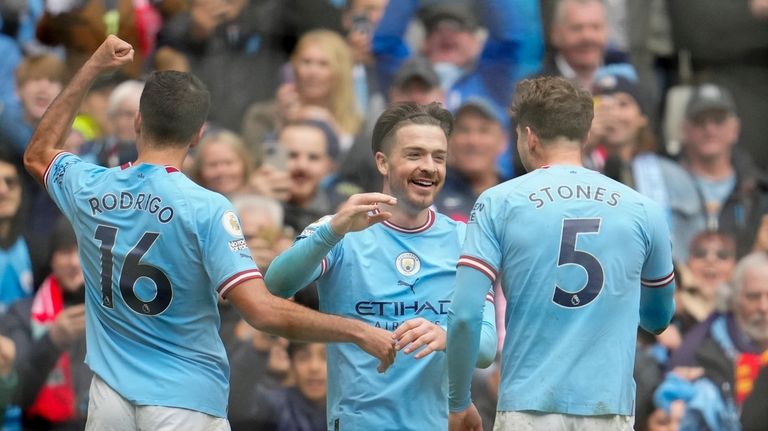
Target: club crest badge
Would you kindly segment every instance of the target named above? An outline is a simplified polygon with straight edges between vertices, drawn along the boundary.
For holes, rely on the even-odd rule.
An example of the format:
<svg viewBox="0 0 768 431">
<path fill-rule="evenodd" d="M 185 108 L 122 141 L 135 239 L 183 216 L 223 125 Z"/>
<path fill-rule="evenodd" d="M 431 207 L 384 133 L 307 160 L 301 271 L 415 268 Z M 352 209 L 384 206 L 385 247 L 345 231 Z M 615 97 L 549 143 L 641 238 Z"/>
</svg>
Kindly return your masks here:
<svg viewBox="0 0 768 431">
<path fill-rule="evenodd" d="M 396 261 L 396 268 L 399 273 L 405 276 L 410 276 L 416 274 L 420 269 L 420 262 L 419 258 L 415 254 L 408 252 L 404 252 L 397 256 Z"/>
<path fill-rule="evenodd" d="M 228 210 L 222 217 L 222 223 L 224 228 L 228 233 L 234 237 L 242 237 L 243 233 L 238 219 L 234 212 Z"/>
</svg>

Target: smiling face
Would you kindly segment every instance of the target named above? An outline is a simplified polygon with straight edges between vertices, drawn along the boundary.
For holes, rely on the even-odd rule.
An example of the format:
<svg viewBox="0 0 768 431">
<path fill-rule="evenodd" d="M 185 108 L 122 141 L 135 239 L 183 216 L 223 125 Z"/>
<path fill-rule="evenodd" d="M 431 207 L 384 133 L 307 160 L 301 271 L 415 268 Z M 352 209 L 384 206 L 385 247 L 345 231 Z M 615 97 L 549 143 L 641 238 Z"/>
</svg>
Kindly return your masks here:
<svg viewBox="0 0 768 431">
<path fill-rule="evenodd" d="M 62 90 L 63 86 L 61 82 L 56 81 L 45 78 L 31 79 L 26 81 L 18 87 L 17 92 L 23 108 L 27 120 L 32 124 L 38 123 L 49 106 L 55 98 Z"/>
<path fill-rule="evenodd" d="M 560 5 L 559 14 L 552 26 L 552 43 L 570 66 L 577 71 L 589 71 L 597 69 L 602 62 L 607 42 L 607 19 L 605 7 L 599 0 L 585 2 L 565 1 Z"/>
<path fill-rule="evenodd" d="M 280 143 L 286 150 L 288 154 L 287 168 L 291 178 L 291 202 L 300 205 L 308 203 L 313 199 L 323 178 L 332 172 L 333 162 L 327 151 L 326 137 L 319 128 L 306 125 L 289 125 L 283 129 L 279 137 Z"/>
<path fill-rule="evenodd" d="M 222 194 L 227 195 L 235 192 L 245 184 L 245 168 L 244 163 L 234 148 L 226 142 L 220 141 L 211 141 L 203 147 L 198 155 L 200 159 L 200 179 L 204 187 Z"/>
<path fill-rule="evenodd" d="M 736 264 L 735 247 L 715 235 L 711 235 L 693 239 L 688 261 L 688 266 L 702 294 L 709 299 L 714 298 L 717 290 L 731 278 Z"/>
<path fill-rule="evenodd" d="M 398 199 L 398 205 L 404 205 L 407 210 L 415 213 L 423 210 L 431 206 L 436 196 L 444 184 L 447 154 L 447 139 L 442 129 L 434 125 L 427 125 L 409 124 L 398 129 L 393 136 L 391 146 L 387 152 L 376 152 L 377 168 L 384 177 L 384 192 L 392 195 Z"/>
<path fill-rule="evenodd" d="M 639 105 L 631 95 L 622 92 L 619 92 L 608 95 L 604 95 L 598 96 L 597 108 L 594 115 L 604 124 L 603 139 L 603 143 L 610 147 L 615 148 L 636 144 L 640 129 L 648 124 L 648 119 L 642 112 Z"/>
<path fill-rule="evenodd" d="M 293 64 L 296 76 L 296 83 L 298 91 L 304 101 L 312 103 L 321 103 L 329 98 L 333 89 L 334 75 L 331 53 L 329 49 L 325 49 L 319 42 L 313 41 L 308 41 L 301 48 L 294 57 Z"/>
<path fill-rule="evenodd" d="M 506 137 L 502 128 L 498 122 L 478 113 L 470 111 L 456 118 L 455 128 L 450 141 L 450 154 L 451 166 L 467 177 L 472 178 L 481 177 L 489 172 L 495 173 L 495 167 L 496 159 L 503 150 L 506 142 Z"/>
</svg>

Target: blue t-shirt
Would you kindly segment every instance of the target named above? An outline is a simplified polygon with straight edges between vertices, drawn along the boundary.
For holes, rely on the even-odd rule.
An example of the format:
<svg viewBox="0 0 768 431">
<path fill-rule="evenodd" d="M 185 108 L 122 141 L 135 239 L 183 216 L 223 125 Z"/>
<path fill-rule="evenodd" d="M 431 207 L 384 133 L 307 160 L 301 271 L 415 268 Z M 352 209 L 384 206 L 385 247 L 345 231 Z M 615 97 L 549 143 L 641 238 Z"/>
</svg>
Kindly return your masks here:
<svg viewBox="0 0 768 431">
<path fill-rule="evenodd" d="M 641 284 L 651 287 L 662 287 L 672 281 L 671 245 L 664 212 L 657 204 L 629 188 L 598 173 L 581 167 L 555 166 L 540 169 L 487 190 L 479 198 L 468 223 L 467 238 L 459 264 L 475 268 L 494 280 L 499 276 L 506 299 L 506 336 L 503 348 L 498 411 L 535 411 L 581 415 L 633 414 L 635 394 L 633 375 L 636 333 L 639 321 Z"/>
<path fill-rule="evenodd" d="M 33 289 L 32 285 L 33 281 L 31 260 L 26 242 L 23 237 L 19 237 L 8 249 L 0 249 L 0 315 L 4 313 L 10 305 L 20 299 L 30 296 Z"/>
<path fill-rule="evenodd" d="M 227 199 L 195 184 L 175 168 L 149 164 L 127 165 L 110 169 L 87 163 L 70 153 L 60 153 L 45 173 L 45 184 L 50 195 L 74 226 L 85 278 L 87 365 L 109 385 L 133 404 L 184 408 L 226 418 L 228 394 L 229 367 L 219 332 L 220 322 L 217 307 L 217 292 L 222 295 L 244 280 L 261 277 L 245 243 L 237 216 Z"/>
</svg>

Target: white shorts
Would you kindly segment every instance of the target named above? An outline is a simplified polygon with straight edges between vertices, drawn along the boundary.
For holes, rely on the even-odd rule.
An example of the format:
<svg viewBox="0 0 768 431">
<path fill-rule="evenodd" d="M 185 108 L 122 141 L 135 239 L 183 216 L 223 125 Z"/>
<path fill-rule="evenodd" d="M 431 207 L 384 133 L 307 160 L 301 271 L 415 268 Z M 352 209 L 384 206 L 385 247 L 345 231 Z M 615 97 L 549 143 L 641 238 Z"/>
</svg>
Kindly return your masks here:
<svg viewBox="0 0 768 431">
<path fill-rule="evenodd" d="M 89 396 L 88 416 L 85 431 L 174 431 L 178 430 L 193 431 L 230 431 L 230 426 L 227 419 L 216 417 L 200 412 L 181 408 L 134 405 L 115 391 L 95 374 L 90 387 Z"/>
<path fill-rule="evenodd" d="M 497 411 L 494 427 L 494 431 L 615 431 L 633 431 L 634 421 L 634 416 L 611 415 L 593 416 L 583 416 L 563 414 L 550 414 L 514 411 Z"/>
</svg>

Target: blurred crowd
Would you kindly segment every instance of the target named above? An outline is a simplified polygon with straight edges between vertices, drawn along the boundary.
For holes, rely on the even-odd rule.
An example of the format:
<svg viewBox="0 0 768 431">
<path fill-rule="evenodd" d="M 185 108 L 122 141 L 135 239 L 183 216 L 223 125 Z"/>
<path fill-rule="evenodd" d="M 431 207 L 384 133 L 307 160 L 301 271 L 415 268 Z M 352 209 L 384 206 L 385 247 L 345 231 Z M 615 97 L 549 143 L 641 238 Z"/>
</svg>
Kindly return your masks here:
<svg viewBox="0 0 768 431">
<path fill-rule="evenodd" d="M 85 363 L 83 280 L 74 234 L 42 187 L 32 181 L 21 166 L 21 156 L 41 116 L 69 79 L 108 34 L 116 34 L 136 48 L 136 61 L 93 85 L 83 103 L 64 147 L 88 161 L 111 168 L 135 159 L 135 119 L 145 76 L 155 70 L 188 70 L 204 80 L 212 96 L 206 134 L 179 168 L 200 185 L 229 197 L 239 212 L 246 241 L 261 271 L 310 223 L 334 211 L 350 194 L 381 189 L 370 145 L 373 123 L 389 102 L 440 102 L 455 114 L 455 128 L 449 142 L 449 169 L 435 209 L 465 222 L 479 193 L 524 172 L 515 147 L 515 124 L 508 111 L 516 82 L 529 76 L 558 75 L 577 81 L 594 94 L 595 116 L 583 163 L 657 201 L 667 212 L 678 273 L 677 312 L 671 326 L 659 336 L 638 332 L 636 430 L 765 430 L 768 423 L 768 111 L 768 0 L 3 0 L 0 7 L 0 407 L 6 411 L 3 431 L 83 429 L 91 374 Z M 230 421 L 233 429 L 324 430 L 326 382 L 324 345 L 295 343 L 252 330 L 225 301 L 221 305 L 221 334 L 231 362 Z M 472 390 L 486 429 L 493 429 L 499 364 L 477 373 Z M 317 308 L 317 292 L 310 286 L 294 299 Z M 503 319 L 503 300 L 498 293 L 499 319 Z"/>
</svg>

